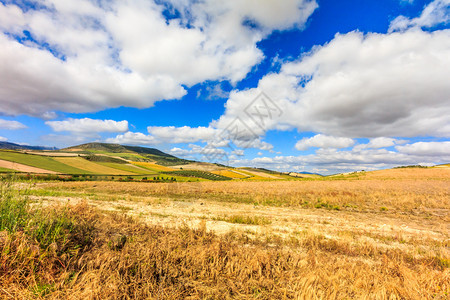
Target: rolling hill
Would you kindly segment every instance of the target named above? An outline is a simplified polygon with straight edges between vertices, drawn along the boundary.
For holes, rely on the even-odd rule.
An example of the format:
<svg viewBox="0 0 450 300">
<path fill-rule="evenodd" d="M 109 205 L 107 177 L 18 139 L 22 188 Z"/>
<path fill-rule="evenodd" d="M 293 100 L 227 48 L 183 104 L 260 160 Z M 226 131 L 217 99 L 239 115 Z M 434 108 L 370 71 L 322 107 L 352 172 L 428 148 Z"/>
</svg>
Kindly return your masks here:
<svg viewBox="0 0 450 300">
<path fill-rule="evenodd" d="M 190 161 L 178 158 L 154 148 L 150 148 L 135 146 L 129 146 L 117 144 L 99 143 L 89 143 L 66 148 L 61 150 L 62 151 L 73 152 L 83 154 L 108 154 L 111 156 L 116 156 L 124 158 L 131 161 L 140 161 L 155 162 L 161 165 L 167 166 L 188 164 Z"/>
<path fill-rule="evenodd" d="M 175 181 L 218 180 L 258 180 L 262 181 L 275 180 L 330 179 L 344 177 L 359 177 L 376 178 L 394 175 L 401 176 L 419 176 L 431 168 L 411 166 L 370 172 L 354 172 L 324 177 L 318 174 L 304 173 L 294 173 L 286 172 L 282 173 L 262 168 L 252 168 L 246 167 L 236 168 L 209 163 L 185 160 L 166 153 L 154 148 L 102 143 L 89 143 L 58 150 L 43 150 L 39 147 L 28 147 L 24 148 L 20 145 L 10 143 L 0 142 L 0 150 L 3 145 L 6 149 L 0 151 L 0 173 L 19 173 L 64 175 L 65 176 L 75 175 L 92 180 L 100 179 L 105 180 L 141 180 L 161 182 L 167 180 Z M 445 169 L 450 165 L 440 165 L 432 168 Z"/>
</svg>

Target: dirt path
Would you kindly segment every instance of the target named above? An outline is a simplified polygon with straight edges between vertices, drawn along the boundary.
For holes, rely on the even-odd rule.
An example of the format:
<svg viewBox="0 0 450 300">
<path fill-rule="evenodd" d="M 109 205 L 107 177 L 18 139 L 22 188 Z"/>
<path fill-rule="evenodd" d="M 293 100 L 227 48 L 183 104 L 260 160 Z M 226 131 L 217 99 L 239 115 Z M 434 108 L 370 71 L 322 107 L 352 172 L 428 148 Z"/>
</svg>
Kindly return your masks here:
<svg viewBox="0 0 450 300">
<path fill-rule="evenodd" d="M 37 173 L 56 174 L 60 174 L 56 172 L 43 169 L 25 165 L 17 163 L 4 160 L 0 160 L 0 167 L 6 168 L 14 170 L 21 172 L 33 173 Z"/>
</svg>

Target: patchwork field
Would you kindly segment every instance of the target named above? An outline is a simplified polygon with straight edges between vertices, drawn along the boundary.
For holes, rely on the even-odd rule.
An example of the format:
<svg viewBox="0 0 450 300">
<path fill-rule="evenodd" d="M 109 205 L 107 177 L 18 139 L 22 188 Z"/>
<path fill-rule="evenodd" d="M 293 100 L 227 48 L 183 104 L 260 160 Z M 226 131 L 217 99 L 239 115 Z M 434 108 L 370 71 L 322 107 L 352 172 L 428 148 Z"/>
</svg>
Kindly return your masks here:
<svg viewBox="0 0 450 300">
<path fill-rule="evenodd" d="M 55 172 L 43 169 L 30 166 L 11 161 L 4 160 L 0 160 L 0 171 L 5 172 L 16 172 L 14 171 L 21 172 L 44 173 L 49 174 L 57 174 L 57 172 Z"/>
<path fill-rule="evenodd" d="M 25 183 L 15 184 L 23 195 L 44 211 L 65 212 L 76 228 L 66 239 L 76 244 L 79 231 L 90 238 L 89 245 L 74 252 L 57 241 L 36 246 L 24 236 L 1 232 L 0 245 L 4 267 L 0 273 L 0 295 L 20 297 L 73 298 L 154 298 L 178 299 L 182 298 L 341 299 L 447 299 L 450 291 L 450 238 L 450 169 L 440 168 L 400 169 L 358 173 L 332 178 L 298 181 L 239 181 L 167 183 L 108 182 L 59 182 L 37 183 L 31 187 Z M 10 270 L 20 267 L 30 271 L 29 263 L 40 259 L 42 263 L 29 275 L 20 275 Z M 11 257 L 3 249 L 24 249 L 25 244 L 40 250 Z"/>
<path fill-rule="evenodd" d="M 77 168 L 92 173 L 100 174 L 121 175 L 119 174 L 126 175 L 133 175 L 134 173 L 121 170 L 113 168 L 96 163 L 88 161 L 80 157 L 59 157 L 54 159 L 55 160 L 69 166 Z"/>
<path fill-rule="evenodd" d="M 126 174 L 126 172 L 132 173 L 132 174 L 153 175 L 157 175 L 158 173 L 145 168 L 134 165 L 130 163 L 126 164 L 108 163 L 98 163 L 100 164 L 107 167 L 113 168 L 117 170 L 121 170 L 123 172 L 120 174 Z"/>
<path fill-rule="evenodd" d="M 219 175 L 228 177 L 237 179 L 241 179 L 250 177 L 250 175 L 234 170 L 216 170 L 218 171 L 214 171 L 210 172 Z"/>
<path fill-rule="evenodd" d="M 279 174 L 275 172 L 250 168 L 242 169 L 237 169 L 210 163 L 186 161 L 164 153 L 156 149 L 97 143 L 90 143 L 75 147 L 54 151 L 40 151 L 0 150 L 0 167 L 5 168 L 0 171 L 4 173 L 13 172 L 43 174 L 53 174 L 76 175 L 57 177 L 61 180 L 91 180 L 100 179 L 105 180 L 138 181 L 142 180 L 158 182 L 165 181 L 195 181 L 246 180 L 296 179 L 294 177 Z"/>
<path fill-rule="evenodd" d="M 159 165 L 154 163 L 144 162 L 133 162 L 133 164 L 147 169 L 151 171 L 157 172 L 166 171 L 172 171 L 175 169 L 165 166 Z"/>
<path fill-rule="evenodd" d="M 58 172 L 56 173 L 71 174 L 88 174 L 89 171 L 82 170 L 65 164 L 58 161 L 54 158 L 45 156 L 37 155 L 26 154 L 17 152 L 9 151 L 0 151 L 0 159 L 8 161 L 17 163 L 23 165 L 28 165 L 28 166 L 50 171 L 52 171 L 48 173 Z M 27 172 L 34 172 L 32 171 L 24 171 Z"/>
</svg>

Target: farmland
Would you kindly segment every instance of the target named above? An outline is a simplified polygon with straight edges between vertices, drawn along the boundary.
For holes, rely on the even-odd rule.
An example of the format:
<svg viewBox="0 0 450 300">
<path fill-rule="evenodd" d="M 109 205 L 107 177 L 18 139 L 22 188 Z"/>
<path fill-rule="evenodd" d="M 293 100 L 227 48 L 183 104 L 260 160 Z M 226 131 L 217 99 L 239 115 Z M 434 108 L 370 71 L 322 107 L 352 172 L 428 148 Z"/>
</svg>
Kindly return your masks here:
<svg viewBox="0 0 450 300">
<path fill-rule="evenodd" d="M 158 183 L 152 184 L 133 182 L 37 182 L 33 187 L 21 182 L 14 193 L 49 211 L 48 218 L 57 212 L 64 212 L 66 219 L 74 225 L 65 245 L 61 239 L 44 245 L 34 244 L 39 238 L 30 239 L 25 235 L 2 232 L 2 266 L 19 267 L 34 275 L 22 275 L 2 269 L 0 294 L 19 297 L 120 298 L 131 294 L 138 298 L 158 297 L 171 299 L 188 298 L 293 298 L 297 299 L 332 298 L 365 298 L 446 299 L 449 291 L 450 168 L 410 169 L 406 168 L 353 174 L 327 178 L 290 181 L 214 181 Z M 79 230 L 91 239 L 74 253 L 72 243 L 82 243 L 77 238 Z M 3 249 L 24 249 L 25 245 L 31 250 L 12 257 Z M 40 260 L 39 267 L 30 270 L 29 264 Z M 33 227 L 22 232 L 36 237 Z"/>
<path fill-rule="evenodd" d="M 10 151 L 0 151 L 0 159 L 18 163 L 30 166 L 60 173 L 69 174 L 89 174 L 90 172 L 73 167 L 60 162 L 50 157 L 43 156 L 39 155 L 33 155 Z"/>
<path fill-rule="evenodd" d="M 103 180 L 114 180 L 127 179 L 140 180 L 144 178 L 150 182 L 154 178 L 159 178 L 158 182 L 169 176 L 181 181 L 218 181 L 246 179 L 253 180 L 280 179 L 288 177 L 275 176 L 267 172 L 252 169 L 244 170 L 221 166 L 212 163 L 194 162 L 183 160 L 164 153 L 156 149 L 149 148 L 125 146 L 113 144 L 91 143 L 56 151 L 28 151 L 8 150 L 0 151 L 0 167 L 4 168 L 1 172 L 6 173 L 17 172 L 21 173 L 38 174 L 88 175 L 92 178 L 103 178 Z M 85 178 L 77 176 L 71 178 Z M 67 176 L 60 178 L 66 180 Z"/>
<path fill-rule="evenodd" d="M 75 168 L 81 169 L 90 173 L 117 175 L 121 174 L 124 175 L 133 175 L 133 173 L 113 168 L 100 164 L 89 161 L 80 157 L 58 157 L 54 160 Z"/>
</svg>

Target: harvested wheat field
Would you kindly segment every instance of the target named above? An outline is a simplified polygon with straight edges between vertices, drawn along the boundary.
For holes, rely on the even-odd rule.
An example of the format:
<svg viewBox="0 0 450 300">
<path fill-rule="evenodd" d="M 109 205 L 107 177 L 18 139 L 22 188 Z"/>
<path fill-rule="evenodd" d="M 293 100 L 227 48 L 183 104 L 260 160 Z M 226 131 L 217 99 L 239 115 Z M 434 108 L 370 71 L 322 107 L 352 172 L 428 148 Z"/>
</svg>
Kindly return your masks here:
<svg viewBox="0 0 450 300">
<path fill-rule="evenodd" d="M 245 181 L 169 183 L 105 182 L 36 183 L 33 187 L 23 183 L 2 184 L 2 206 L 8 205 L 4 199 L 15 198 L 30 202 L 23 210 L 15 232 L 0 231 L 0 294 L 2 298 L 135 299 L 447 299 L 450 291 L 450 255 L 449 251 L 450 201 L 450 170 L 429 168 L 376 171 L 330 179 L 295 181 Z"/>
<path fill-rule="evenodd" d="M 14 162 L 4 160 L 0 160 L 0 166 L 1 168 L 5 168 L 13 170 L 20 172 L 38 173 L 51 174 L 57 174 L 57 172 L 55 172 L 43 169 L 30 166 Z"/>
</svg>

